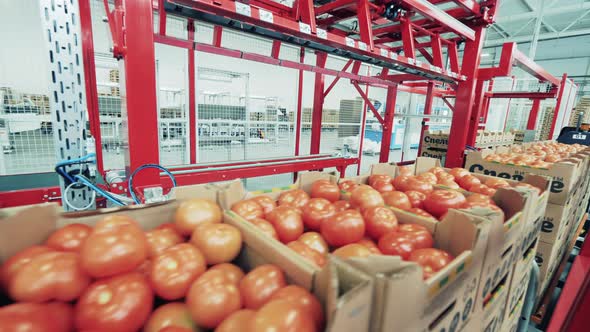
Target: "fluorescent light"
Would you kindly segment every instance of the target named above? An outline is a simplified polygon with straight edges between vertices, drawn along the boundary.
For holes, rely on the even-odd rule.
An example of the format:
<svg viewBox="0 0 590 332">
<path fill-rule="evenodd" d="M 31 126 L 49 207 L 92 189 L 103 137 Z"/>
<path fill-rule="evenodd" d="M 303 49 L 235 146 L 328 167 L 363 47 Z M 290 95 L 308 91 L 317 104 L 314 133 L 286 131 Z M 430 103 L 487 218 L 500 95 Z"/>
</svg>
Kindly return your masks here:
<svg viewBox="0 0 590 332">
<path fill-rule="evenodd" d="M 489 57 L 490 55 L 490 53 L 485 53 L 481 54 L 481 57 Z"/>
</svg>

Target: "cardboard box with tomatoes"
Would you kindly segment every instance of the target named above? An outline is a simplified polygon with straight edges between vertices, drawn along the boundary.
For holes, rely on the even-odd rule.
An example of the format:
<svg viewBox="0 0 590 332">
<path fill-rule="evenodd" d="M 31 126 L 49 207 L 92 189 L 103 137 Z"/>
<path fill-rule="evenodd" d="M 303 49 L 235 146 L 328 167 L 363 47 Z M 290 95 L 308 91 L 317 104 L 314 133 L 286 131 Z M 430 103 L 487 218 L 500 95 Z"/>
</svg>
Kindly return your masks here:
<svg viewBox="0 0 590 332">
<path fill-rule="evenodd" d="M 533 174 L 546 176 L 552 178 L 549 198 L 549 203 L 558 204 L 564 204 L 567 200 L 568 196 L 578 183 L 580 179 L 586 172 L 590 158 L 586 151 L 580 152 L 572 155 L 562 161 L 548 164 L 542 168 L 491 161 L 499 154 L 508 154 L 512 153 L 511 147 L 499 147 L 494 151 L 469 151 L 466 155 L 466 167 L 470 172 L 499 177 L 519 181 L 523 179 L 526 174 Z"/>
<path fill-rule="evenodd" d="M 426 274 L 418 263 L 402 259 L 398 256 L 365 254 L 359 255 L 355 252 L 341 250 L 347 246 L 339 247 L 335 245 L 333 255 L 347 257 L 345 262 L 371 275 L 375 284 L 372 310 L 371 331 L 403 331 L 457 329 L 464 325 L 470 318 L 473 310 L 489 230 L 486 221 L 474 214 L 469 214 L 456 210 L 449 210 L 447 217 L 440 221 L 419 217 L 401 210 L 385 208 L 393 213 L 401 229 L 416 228 L 428 232 L 435 249 L 431 252 L 437 256 L 442 249 L 453 259 Z M 240 216 L 247 213 L 238 208 L 237 203 L 266 196 L 284 203 L 289 190 L 272 190 L 248 193 L 237 181 L 226 189 L 225 198 L 221 200 L 232 224 L 246 232 L 261 232 L 260 227 Z M 331 174 L 310 172 L 301 174 L 295 187 L 313 196 L 314 184 L 317 180 L 325 180 L 329 183 L 334 183 L 339 180 Z M 384 164 L 373 167 L 373 171 L 394 174 L 397 166 Z M 311 269 L 318 268 L 302 257 L 298 259 L 290 259 L 292 264 Z M 339 196 L 354 204 L 363 189 L 350 195 L 345 192 L 338 192 Z M 281 245 L 279 241 L 270 237 L 268 241 Z M 333 243 L 329 235 L 325 234 L 328 243 Z M 332 224 L 334 219 L 322 222 Z M 290 242 L 289 247 L 298 250 Z M 379 240 L 380 249 L 382 244 Z"/>
<path fill-rule="evenodd" d="M 241 232 L 242 243 L 236 257 L 232 262 L 247 272 L 266 264 L 271 264 L 283 272 L 288 284 L 298 285 L 310 291 L 321 303 L 327 331 L 342 331 L 346 330 L 363 331 L 368 330 L 371 308 L 373 281 L 367 275 L 336 258 L 330 257 L 322 269 L 303 269 L 292 263 L 289 257 L 295 253 L 266 240 L 266 236 L 258 232 Z M 31 246 L 45 244 L 47 239 L 56 231 L 73 224 L 94 225 L 102 223 L 101 231 L 108 230 L 105 220 L 135 220 L 144 231 L 151 230 L 178 218 L 179 207 L 189 201 L 177 200 L 158 204 L 133 206 L 121 208 L 101 209 L 94 211 L 71 213 L 63 213 L 57 204 L 45 204 L 23 208 L 0 210 L 0 261 L 4 263 L 15 254 Z M 176 197 L 205 199 L 212 204 L 218 200 L 219 186 L 199 185 L 176 190 Z M 42 311 L 28 311 L 36 312 L 35 317 L 25 317 L 24 320 L 37 319 L 32 324 L 42 324 L 42 319 L 50 318 L 61 324 L 60 320 L 81 322 L 79 308 L 75 311 L 59 307 L 60 317 L 52 317 L 53 308 L 43 307 Z M 146 307 L 133 312 L 132 316 L 135 324 L 141 323 L 148 310 L 151 323 L 153 295 L 148 295 L 140 302 Z M 113 310 L 118 310 L 114 300 L 119 299 L 125 300 L 126 295 L 105 293 L 94 300 L 110 305 Z M 301 313 L 287 312 L 292 309 L 291 305 L 279 306 L 264 310 L 271 311 L 270 316 L 277 318 L 271 325 L 284 318 L 280 312 L 297 315 Z M 111 331 L 127 330 L 123 325 L 125 310 L 121 310 L 117 322 L 108 323 Z M 202 218 L 204 211 L 197 209 L 191 215 L 196 218 Z M 42 287 L 31 275 L 31 286 Z M 113 279 L 108 277 L 95 281 L 108 283 Z M 164 270 L 174 268 L 171 263 L 162 265 Z M 211 284 L 201 296 L 207 296 L 208 289 L 216 288 Z M 269 279 L 259 285 L 268 284 L 273 285 L 273 281 Z M 222 250 L 216 250 L 215 254 L 226 255 Z M 183 264 L 195 264 L 196 258 Z M 123 245 L 124 241 L 111 244 L 114 246 Z M 314 320 L 321 313 L 315 309 Z M 224 309 L 234 307 L 231 301 Z M 7 311 L 6 315 L 15 315 L 12 311 Z M 260 289 L 257 296 L 267 291 Z M 186 325 L 191 321 L 181 318 Z M 152 264 L 156 264 L 157 258 L 152 258 Z M 210 252 L 204 256 L 209 260 Z M 0 306 L 0 316 L 4 315 Z M 149 332 L 153 327 L 145 327 Z M 56 332 L 63 329 L 51 329 Z M 228 223 L 227 216 L 223 223 Z M 300 293 L 299 297 L 308 295 Z M 16 316 L 17 320 L 24 316 Z M 44 306 L 35 304 L 30 306 Z M 301 325 L 309 328 L 313 326 Z M 70 330 L 64 327 L 63 331 Z M 151 286 L 158 287 L 156 283 Z"/>
</svg>

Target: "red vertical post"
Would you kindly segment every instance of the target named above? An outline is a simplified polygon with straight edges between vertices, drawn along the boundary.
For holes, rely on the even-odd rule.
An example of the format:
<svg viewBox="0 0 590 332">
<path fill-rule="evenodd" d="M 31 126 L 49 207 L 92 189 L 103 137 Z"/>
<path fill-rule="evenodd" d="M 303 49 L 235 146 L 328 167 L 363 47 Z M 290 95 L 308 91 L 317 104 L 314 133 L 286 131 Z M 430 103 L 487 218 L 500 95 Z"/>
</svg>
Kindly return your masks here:
<svg viewBox="0 0 590 332">
<path fill-rule="evenodd" d="M 443 67 L 443 56 L 441 38 L 439 34 L 435 35 L 431 37 L 431 42 L 432 56 L 433 60 L 432 64 L 438 67 L 444 68 Z"/>
<path fill-rule="evenodd" d="M 489 112 L 489 108 L 491 99 L 490 97 L 484 96 L 483 106 L 482 110 L 483 124 L 480 123 L 480 129 L 482 126 L 484 130 L 487 122 Z M 493 85 L 495 81 L 491 80 L 489 82 L 487 91 L 492 93 L 493 89 Z"/>
<path fill-rule="evenodd" d="M 358 25 L 360 33 L 361 41 L 367 44 L 369 51 L 372 51 L 374 47 L 371 13 L 368 0 L 357 0 L 357 11 Z"/>
<path fill-rule="evenodd" d="M 475 94 L 473 106 L 469 122 L 469 126 L 467 130 L 467 137 L 466 144 L 474 147 L 477 131 L 479 126 L 484 99 L 485 92 L 484 91 L 484 81 L 478 80 L 477 81 L 475 89 Z"/>
<path fill-rule="evenodd" d="M 449 44 L 447 47 L 447 51 L 450 69 L 451 71 L 455 73 L 459 73 L 460 72 L 458 56 L 458 49 L 456 44 Z"/>
<path fill-rule="evenodd" d="M 401 20 L 401 31 L 403 47 L 404 54 L 406 57 L 416 59 L 415 48 L 415 44 L 411 22 L 408 17 Z"/>
<path fill-rule="evenodd" d="M 425 100 L 424 113 L 426 115 L 432 115 L 433 92 L 434 88 L 434 82 L 429 80 L 427 87 L 427 92 L 425 96 Z M 429 125 L 425 124 L 429 121 L 429 118 L 424 117 L 422 121 L 423 125 L 421 127 L 421 131 L 418 149 L 418 156 L 421 156 L 422 144 L 424 137 L 425 131 L 429 129 Z"/>
<path fill-rule="evenodd" d="M 302 93 L 303 86 L 304 74 L 302 69 L 300 69 L 298 75 L 297 103 L 295 117 L 295 126 L 294 130 L 295 134 L 295 148 L 294 155 L 298 156 L 300 152 L 301 125 L 302 113 Z M 301 46 L 300 51 L 299 63 L 304 63 L 305 52 L 305 48 Z M 296 171 L 293 175 L 293 181 L 296 181 L 297 177 Z"/>
<path fill-rule="evenodd" d="M 561 82 L 555 109 L 554 111 L 554 115 L 549 132 L 548 140 L 552 140 L 555 129 L 556 124 L 558 115 L 560 111 L 562 105 L 567 108 L 567 99 L 565 102 L 563 98 L 568 99 L 568 98 L 569 97 L 564 95 L 564 91 L 567 84 L 567 74 L 563 74 Z"/>
<path fill-rule="evenodd" d="M 362 160 L 363 153 L 364 137 L 366 125 L 366 119 L 368 108 L 368 102 L 366 99 L 363 105 L 363 112 L 361 118 L 361 126 L 359 134 L 358 156 L 357 175 L 360 175 Z M 365 84 L 365 95 L 368 96 L 369 90 L 369 84 Z M 370 76 L 371 72 L 370 71 L 370 65 L 367 68 L 367 76 Z"/>
<path fill-rule="evenodd" d="M 213 46 L 220 47 L 221 47 L 221 42 L 223 33 L 223 29 L 221 26 L 217 25 L 215 26 L 214 27 L 212 41 Z"/>
<path fill-rule="evenodd" d="M 99 109 L 96 79 L 96 71 L 94 57 L 93 35 L 90 5 L 88 0 L 81 0 L 79 3 L 81 31 L 81 38 L 83 57 L 85 84 L 86 100 L 90 129 L 92 135 L 95 140 L 96 166 L 99 172 L 104 175 L 101 135 Z"/>
<path fill-rule="evenodd" d="M 198 130 L 196 121 L 197 113 L 196 115 L 195 86 L 195 50 L 191 48 L 187 49 L 188 63 L 188 80 L 189 102 L 189 124 L 190 128 L 189 145 L 189 158 L 191 164 L 195 164 L 197 161 L 196 153 L 198 148 L 197 143 L 197 134 Z M 194 39 L 195 32 L 193 20 L 188 20 L 187 24 L 188 36 L 188 40 L 192 42 Z"/>
<path fill-rule="evenodd" d="M 158 4 L 159 24 L 159 34 L 165 37 L 166 33 L 167 14 L 164 7 L 164 0 L 158 0 Z"/>
<path fill-rule="evenodd" d="M 455 109 L 452 118 L 452 123 L 449 138 L 446 165 L 448 167 L 461 167 L 463 164 L 464 152 L 467 141 L 467 132 L 465 129 L 469 127 L 469 123 L 476 93 L 475 92 L 477 81 L 477 74 L 480 63 L 480 56 L 485 38 L 485 28 L 481 26 L 475 28 L 476 36 L 475 40 L 466 42 L 463 61 L 461 74 L 466 76 L 466 80 L 459 82 L 456 94 Z"/>
<path fill-rule="evenodd" d="M 509 98 L 507 104 L 507 108 L 504 122 L 503 131 L 507 130 L 506 129 L 507 122 L 509 115 L 511 102 L 511 98 Z M 516 80 L 515 76 L 513 76 L 511 77 L 512 81 L 512 89 L 513 91 L 516 85 Z"/>
<path fill-rule="evenodd" d="M 384 121 L 382 125 L 382 138 L 380 154 L 379 161 L 381 163 L 388 162 L 389 158 L 391 139 L 392 134 L 394 125 L 393 124 L 396 102 L 397 95 L 398 89 L 397 85 L 395 86 L 388 86 L 387 90 L 386 105 L 384 117 Z"/>
<path fill-rule="evenodd" d="M 324 75 L 320 73 L 315 73 L 314 100 L 312 114 L 311 140 L 310 147 L 310 154 L 319 154 L 320 150 L 321 128 L 324 98 L 324 84 L 325 79 Z M 316 66 L 324 69 L 327 59 L 327 54 L 323 52 L 316 52 Z"/>
<path fill-rule="evenodd" d="M 156 81 L 152 5 L 150 1 L 143 1 L 123 0 L 125 13 L 123 20 L 126 36 L 126 50 L 124 55 L 125 77 L 125 95 L 121 98 L 126 101 L 122 105 L 123 126 L 126 130 L 128 147 L 125 160 L 127 173 L 129 173 L 145 163 L 159 163 L 158 118 L 157 112 Z M 133 182 L 137 187 L 146 186 L 160 183 L 159 171 L 147 169 Z"/>
<path fill-rule="evenodd" d="M 533 99 L 533 103 L 531 111 L 529 114 L 526 130 L 534 130 L 535 128 L 538 115 L 540 108 L 541 99 Z"/>
</svg>

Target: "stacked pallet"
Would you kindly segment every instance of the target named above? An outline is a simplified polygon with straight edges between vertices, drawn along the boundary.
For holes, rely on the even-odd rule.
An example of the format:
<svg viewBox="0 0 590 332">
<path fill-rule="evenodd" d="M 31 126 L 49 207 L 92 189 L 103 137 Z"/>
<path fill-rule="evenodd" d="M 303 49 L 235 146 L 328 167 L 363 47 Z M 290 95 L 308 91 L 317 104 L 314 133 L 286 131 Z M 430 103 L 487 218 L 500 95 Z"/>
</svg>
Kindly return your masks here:
<svg viewBox="0 0 590 332">
<path fill-rule="evenodd" d="M 115 83 L 119 83 L 119 73 L 118 69 L 113 69 L 109 71 L 109 82 Z M 120 96 L 120 92 L 119 87 L 112 87 L 110 88 L 111 92 L 110 96 Z"/>
<path fill-rule="evenodd" d="M 590 97 L 582 97 L 578 103 L 572 111 L 569 121 L 569 126 L 575 127 L 580 123 L 590 123 Z"/>
<path fill-rule="evenodd" d="M 550 107 L 546 107 L 543 116 L 541 123 L 541 128 L 538 133 L 539 133 L 538 141 L 539 140 L 545 140 L 549 139 L 549 134 L 550 130 L 553 120 L 555 112 L 555 107 L 551 106 Z"/>
<path fill-rule="evenodd" d="M 434 158 L 445 161 L 443 159 L 448 148 L 449 135 L 449 131 L 434 130 L 436 131 L 425 131 L 423 139 L 421 143 L 422 148 L 420 156 Z M 511 132 L 502 132 L 478 130 L 476 137 L 475 147 L 483 149 L 496 147 L 499 146 L 508 146 L 515 143 L 515 134 Z"/>
</svg>

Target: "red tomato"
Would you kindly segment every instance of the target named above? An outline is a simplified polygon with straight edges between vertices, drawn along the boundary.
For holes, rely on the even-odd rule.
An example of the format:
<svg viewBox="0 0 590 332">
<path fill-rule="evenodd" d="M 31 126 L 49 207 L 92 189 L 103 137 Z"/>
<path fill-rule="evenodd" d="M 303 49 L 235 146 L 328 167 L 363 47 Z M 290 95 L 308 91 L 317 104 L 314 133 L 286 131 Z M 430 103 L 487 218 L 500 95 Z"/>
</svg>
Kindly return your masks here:
<svg viewBox="0 0 590 332">
<path fill-rule="evenodd" d="M 455 181 L 455 177 L 452 174 L 444 172 L 438 172 L 440 173 L 436 173 L 437 180 L 437 184 L 440 184 L 441 181 L 446 182 L 453 182 Z"/>
<path fill-rule="evenodd" d="M 484 194 L 476 193 L 474 193 L 466 197 L 466 201 L 469 202 L 474 203 L 479 202 L 477 203 L 491 204 L 495 205 L 495 203 L 492 199 L 492 198 Z"/>
<path fill-rule="evenodd" d="M 161 332 L 194 332 L 193 330 L 186 328 L 174 326 L 168 326 L 158 331 Z M 197 331 L 199 331 L 198 329 Z"/>
<path fill-rule="evenodd" d="M 395 190 L 400 191 L 404 191 L 411 190 L 407 185 L 407 180 L 415 178 L 412 176 L 402 175 L 398 175 L 400 176 L 395 177 L 392 182 L 394 187 L 395 187 Z"/>
<path fill-rule="evenodd" d="M 384 201 L 379 192 L 368 186 L 364 185 L 355 189 L 352 193 L 350 198 L 350 202 L 352 206 L 357 208 L 364 209 L 376 206 L 384 206 Z"/>
<path fill-rule="evenodd" d="M 151 260 L 146 260 L 134 271 L 143 275 L 148 278 L 149 278 L 150 271 L 151 267 Z"/>
<path fill-rule="evenodd" d="M 162 229 L 154 229 L 150 231 L 146 232 L 146 238 L 148 242 L 148 257 L 153 257 L 161 253 L 166 249 L 180 243 L 184 242 L 184 238 L 176 232 L 170 228 L 164 228 Z"/>
<path fill-rule="evenodd" d="M 360 244 L 356 243 L 352 243 L 338 248 L 331 253 L 334 255 L 345 259 L 354 257 L 361 258 L 367 257 L 373 253 L 366 247 Z"/>
<path fill-rule="evenodd" d="M 416 179 L 417 180 L 428 183 L 432 185 L 436 184 L 438 180 L 437 176 L 433 173 L 429 172 L 425 172 L 425 173 L 420 174 L 415 177 Z"/>
<path fill-rule="evenodd" d="M 425 193 L 418 191 L 410 190 L 405 192 L 405 193 L 408 197 L 410 201 L 412 208 L 422 208 L 423 204 L 423 202 L 426 198 L 426 194 L 423 194 Z"/>
<path fill-rule="evenodd" d="M 300 189 L 295 189 L 287 191 L 280 194 L 278 200 L 278 206 L 285 205 L 289 205 L 301 209 L 305 206 L 309 199 L 309 195 L 304 191 Z"/>
<path fill-rule="evenodd" d="M 514 187 L 517 188 L 526 188 L 534 191 L 538 195 L 542 194 L 541 193 L 541 189 L 527 183 L 521 182 L 514 184 Z"/>
<path fill-rule="evenodd" d="M 352 209 L 352 206 L 349 201 L 341 200 L 334 202 L 333 205 L 335 209 L 335 212 L 340 212 L 345 210 Z"/>
<path fill-rule="evenodd" d="M 400 175 L 404 176 L 409 176 L 413 174 L 414 170 L 414 165 L 409 165 L 405 166 L 400 166 L 398 167 L 399 173 Z"/>
<path fill-rule="evenodd" d="M 163 223 L 156 227 L 155 229 L 169 229 L 174 231 L 178 234 L 182 236 L 182 235 L 175 223 Z"/>
<path fill-rule="evenodd" d="M 363 216 L 365 221 L 366 234 L 374 239 L 378 239 L 386 233 L 393 231 L 397 229 L 398 223 L 397 219 L 393 211 L 386 207 L 375 207 L 367 209 L 363 212 Z"/>
<path fill-rule="evenodd" d="M 174 217 L 177 228 L 182 235 L 187 236 L 191 235 L 196 227 L 205 223 L 220 223 L 222 220 L 222 212 L 219 206 L 215 202 L 205 199 L 196 198 L 183 201 L 177 209 Z"/>
<path fill-rule="evenodd" d="M 409 233 L 403 233 L 395 231 L 386 234 L 381 237 L 378 242 L 378 247 L 381 252 L 386 255 L 392 255 L 399 256 L 405 260 L 409 257 L 410 253 L 416 249 L 415 244 L 412 237 Z"/>
<path fill-rule="evenodd" d="M 503 187 L 503 188 L 510 187 L 510 185 L 506 180 L 498 178 L 490 178 L 485 181 L 485 185 L 491 188 L 495 189 Z"/>
<path fill-rule="evenodd" d="M 148 243 L 145 234 L 134 221 L 122 219 L 121 222 L 116 221 L 119 216 L 115 216 L 105 218 L 97 224 L 83 244 L 80 252 L 81 264 L 83 269 L 91 276 L 96 278 L 110 276 L 133 271 L 138 267 L 146 260 L 148 253 Z"/>
<path fill-rule="evenodd" d="M 153 311 L 143 329 L 144 332 L 159 332 L 168 327 L 173 327 L 186 328 L 190 331 L 194 331 L 196 327 L 192 319 L 189 311 L 187 307 L 184 303 L 176 302 L 173 302 L 162 305 Z"/>
<path fill-rule="evenodd" d="M 80 267 L 80 258 L 77 253 L 65 252 L 46 252 L 34 256 L 29 263 L 19 268 L 12 277 L 8 290 L 8 292 L 14 300 L 24 302 L 43 302 L 54 300 L 68 302 L 78 298 L 90 283 L 90 278 Z"/>
<path fill-rule="evenodd" d="M 456 191 L 448 190 L 436 190 L 429 195 L 423 203 L 424 205 L 424 209 L 435 217 L 439 217 L 446 213 L 450 208 L 460 208 L 466 203 L 466 199 L 464 195 Z"/>
<path fill-rule="evenodd" d="M 366 237 L 364 237 L 364 238 L 357 242 L 356 243 L 364 246 L 374 255 L 380 255 L 382 254 L 377 245 L 374 241 Z"/>
<path fill-rule="evenodd" d="M 0 331 L 7 332 L 69 332 L 73 330 L 72 318 L 73 314 L 70 306 L 62 303 L 55 302 L 42 304 L 32 303 L 18 303 L 0 307 Z"/>
<path fill-rule="evenodd" d="M 361 214 L 355 210 L 345 210 L 334 215 L 323 222 L 321 226 L 320 233 L 329 245 L 337 247 L 356 242 L 362 239 L 365 233 L 365 224 Z"/>
<path fill-rule="evenodd" d="M 399 232 L 412 235 L 411 237 L 415 244 L 416 248 L 426 248 L 434 246 L 434 241 L 432 235 L 426 227 L 416 224 L 403 224 L 399 226 L 398 231 Z"/>
<path fill-rule="evenodd" d="M 154 258 L 150 268 L 149 280 L 153 289 L 158 296 L 167 300 L 176 300 L 184 297 L 193 281 L 206 271 L 206 266 L 205 258 L 201 252 L 191 244 L 186 243 L 182 243 L 169 248 L 159 255 Z"/>
<path fill-rule="evenodd" d="M 324 326 L 324 316 L 323 309 L 317 298 L 304 288 L 296 285 L 289 285 L 279 290 L 271 297 L 271 301 L 278 300 L 285 300 L 290 301 L 298 305 L 303 309 L 306 310 L 313 319 L 316 324 L 317 331 L 322 331 Z"/>
<path fill-rule="evenodd" d="M 328 180 L 317 180 L 312 184 L 311 191 L 311 198 L 323 198 L 331 202 L 334 202 L 340 199 L 340 189 L 336 183 L 332 183 Z"/>
<path fill-rule="evenodd" d="M 345 192 L 351 192 L 358 187 L 359 187 L 359 184 L 354 182 L 350 180 L 345 180 L 341 182 L 338 185 L 341 190 Z"/>
<path fill-rule="evenodd" d="M 433 248 L 424 248 L 422 249 L 418 249 L 411 253 L 408 260 L 413 261 L 417 263 L 422 266 L 423 270 L 423 278 L 426 280 L 450 263 L 454 258 L 448 253 L 442 250 Z"/>
<path fill-rule="evenodd" d="M 277 331 L 286 332 L 316 332 L 316 327 L 312 315 L 298 304 L 288 300 L 275 300 L 264 305 L 256 314 L 252 326 L 252 331 L 261 332 L 273 332 Z"/>
<path fill-rule="evenodd" d="M 326 263 L 326 259 L 323 255 L 304 244 L 298 241 L 291 241 L 287 246 L 301 256 L 311 263 L 319 267 L 323 267 Z"/>
<path fill-rule="evenodd" d="M 227 272 L 223 269 L 214 269 L 215 265 L 213 266 L 194 281 L 193 286 L 197 282 L 201 284 L 239 284 L 235 280 L 236 276 L 231 274 L 227 274 Z M 221 265 L 219 264 L 215 266 Z"/>
<path fill-rule="evenodd" d="M 451 189 L 459 189 L 460 187 L 455 181 L 451 180 L 442 179 L 444 180 L 438 180 L 438 185 L 439 185 L 447 187 Z"/>
<path fill-rule="evenodd" d="M 259 204 L 262 208 L 264 215 L 268 214 L 269 213 L 276 207 L 276 203 L 273 199 L 268 196 L 264 195 L 260 195 L 252 198 L 250 200 L 255 202 Z"/>
<path fill-rule="evenodd" d="M 258 218 L 264 217 L 264 212 L 262 206 L 253 200 L 243 200 L 235 203 L 231 206 L 231 210 L 242 217 L 248 220 Z"/>
<path fill-rule="evenodd" d="M 210 329 L 214 329 L 229 316 L 242 308 L 241 294 L 236 285 L 230 282 L 208 282 L 208 280 L 200 280 L 206 275 L 204 274 L 192 284 L 186 298 L 186 304 L 193 320 L 198 326 Z"/>
<path fill-rule="evenodd" d="M 242 236 L 240 231 L 235 227 L 231 225 L 222 223 L 204 224 L 196 228 L 191 238 L 190 242 L 203 254 L 208 265 L 223 263 L 232 261 L 240 252 L 242 245 Z"/>
<path fill-rule="evenodd" d="M 19 252 L 4 262 L 2 266 L 0 278 L 1 283 L 5 288 L 9 288 L 13 277 L 20 269 L 31 261 L 35 257 L 43 253 L 51 252 L 53 250 L 46 246 L 39 246 L 35 246 L 29 247 Z"/>
<path fill-rule="evenodd" d="M 395 189 L 391 183 L 391 182 L 388 181 L 378 180 L 374 182 L 373 181 L 372 187 L 380 193 L 389 192 Z"/>
<path fill-rule="evenodd" d="M 286 243 L 297 240 L 302 235 L 304 230 L 304 226 L 301 215 L 297 209 L 290 206 L 279 206 L 266 216 L 267 220 L 273 225 L 281 242 Z"/>
<path fill-rule="evenodd" d="M 138 273 L 129 273 L 95 281 L 82 295 L 76 305 L 75 321 L 77 330 L 125 332 L 138 330 L 143 326 L 152 310 L 153 302 L 153 293 L 145 277 Z"/>
<path fill-rule="evenodd" d="M 420 208 L 412 208 L 406 211 L 417 215 L 418 215 L 422 217 L 429 218 L 436 220 L 436 218 L 424 210 Z"/>
<path fill-rule="evenodd" d="M 277 266 L 269 264 L 263 264 L 248 272 L 240 282 L 239 288 L 243 303 L 245 308 L 252 309 L 258 309 L 268 302 L 277 291 L 286 286 L 285 276 L 282 270 Z"/>
<path fill-rule="evenodd" d="M 243 273 L 242 269 L 235 265 L 230 263 L 222 263 L 213 266 L 207 271 L 219 271 L 223 272 L 226 278 L 231 282 L 237 285 L 241 280 L 244 276 L 244 271 Z"/>
<path fill-rule="evenodd" d="M 316 251 L 322 255 L 326 255 L 329 250 L 328 246 L 326 242 L 320 234 L 316 232 L 307 232 L 302 234 L 297 241 L 302 243 L 306 245 L 310 248 Z"/>
<path fill-rule="evenodd" d="M 475 184 L 470 187 L 467 190 L 474 193 L 477 193 L 489 196 L 493 196 L 495 194 L 496 190 L 487 186 L 484 184 Z"/>
<path fill-rule="evenodd" d="M 481 181 L 476 177 L 472 175 L 468 174 L 469 175 L 465 175 L 457 180 L 457 182 L 461 188 L 468 189 L 473 186 L 477 184 L 481 184 Z"/>
<path fill-rule="evenodd" d="M 469 171 L 463 168 L 458 168 L 458 167 L 450 170 L 449 173 L 457 180 L 464 176 L 465 175 L 469 175 Z"/>
<path fill-rule="evenodd" d="M 76 223 L 67 225 L 51 234 L 46 243 L 47 246 L 59 251 L 67 251 L 78 252 L 82 244 L 90 233 L 92 228 L 87 225 Z"/>
<path fill-rule="evenodd" d="M 391 176 L 383 174 L 373 174 L 375 175 L 370 175 L 368 179 L 368 184 L 372 187 L 374 183 L 378 181 L 389 182 L 393 181 L 392 180 Z"/>
<path fill-rule="evenodd" d="M 404 192 L 411 191 L 416 191 L 421 192 L 425 194 L 427 194 L 433 191 L 433 185 L 427 182 L 421 181 L 417 179 L 413 178 L 411 178 L 404 182 L 404 188 L 405 188 Z"/>
<path fill-rule="evenodd" d="M 257 218 L 256 219 L 252 219 L 248 221 L 250 222 L 260 229 L 263 233 L 277 240 L 279 240 L 278 235 L 275 229 L 271 223 L 263 219 Z"/>
<path fill-rule="evenodd" d="M 442 167 L 434 167 L 428 170 L 428 172 L 435 174 L 438 178 L 438 174 L 441 173 L 446 173 L 446 170 Z"/>
<path fill-rule="evenodd" d="M 322 198 L 311 198 L 305 206 L 302 211 L 302 218 L 304 225 L 308 228 L 312 230 L 319 230 L 322 221 L 329 217 L 333 215 L 336 211 L 335 207 L 331 204 L 329 200 Z"/>
<path fill-rule="evenodd" d="M 406 194 L 400 191 L 391 191 L 393 192 L 383 193 L 382 196 L 386 205 L 398 208 L 403 210 L 407 210 L 411 208 L 412 206 L 411 202 Z"/>
<path fill-rule="evenodd" d="M 253 321 L 256 314 L 256 311 L 249 309 L 242 309 L 234 312 L 225 319 L 215 330 L 215 332 L 236 332 L 249 331 L 249 326 L 253 324 Z"/>
</svg>

